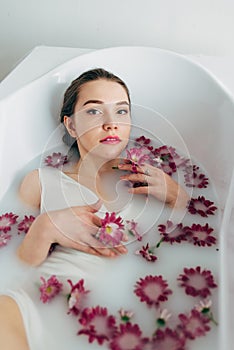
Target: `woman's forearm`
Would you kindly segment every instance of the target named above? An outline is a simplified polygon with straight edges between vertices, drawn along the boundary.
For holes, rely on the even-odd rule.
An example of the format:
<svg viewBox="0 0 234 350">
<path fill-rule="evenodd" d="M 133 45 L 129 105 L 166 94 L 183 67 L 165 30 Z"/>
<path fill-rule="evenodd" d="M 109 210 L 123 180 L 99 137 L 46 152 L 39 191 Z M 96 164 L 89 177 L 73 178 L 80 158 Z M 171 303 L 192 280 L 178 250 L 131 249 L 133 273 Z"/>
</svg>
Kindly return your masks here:
<svg viewBox="0 0 234 350">
<path fill-rule="evenodd" d="M 50 220 L 48 220 L 48 216 L 45 214 L 40 214 L 35 220 L 31 226 L 23 241 L 17 250 L 17 254 L 20 259 L 26 263 L 32 266 L 36 266 L 41 264 L 45 260 L 47 256 L 52 243 L 50 236 Z"/>
</svg>

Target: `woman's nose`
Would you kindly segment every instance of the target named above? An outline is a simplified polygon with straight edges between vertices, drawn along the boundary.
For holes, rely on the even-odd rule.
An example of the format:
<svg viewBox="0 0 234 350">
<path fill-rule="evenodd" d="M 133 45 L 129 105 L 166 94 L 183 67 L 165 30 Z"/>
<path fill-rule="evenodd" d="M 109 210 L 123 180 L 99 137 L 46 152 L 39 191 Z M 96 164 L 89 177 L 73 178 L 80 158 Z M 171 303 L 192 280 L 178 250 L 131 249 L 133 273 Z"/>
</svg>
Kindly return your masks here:
<svg viewBox="0 0 234 350">
<path fill-rule="evenodd" d="M 112 130 L 117 130 L 118 128 L 118 124 L 115 122 L 107 122 L 103 124 L 103 128 L 105 131 Z"/>
</svg>

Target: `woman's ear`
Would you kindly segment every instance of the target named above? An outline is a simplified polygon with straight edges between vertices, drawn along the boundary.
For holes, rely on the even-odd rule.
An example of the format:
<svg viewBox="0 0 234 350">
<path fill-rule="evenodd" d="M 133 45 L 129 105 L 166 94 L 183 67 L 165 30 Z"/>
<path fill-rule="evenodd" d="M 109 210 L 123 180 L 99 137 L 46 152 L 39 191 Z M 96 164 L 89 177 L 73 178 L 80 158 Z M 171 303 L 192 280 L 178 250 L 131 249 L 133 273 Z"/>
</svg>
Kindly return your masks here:
<svg viewBox="0 0 234 350">
<path fill-rule="evenodd" d="M 73 119 L 72 118 L 68 116 L 64 116 L 64 124 L 69 134 L 74 138 L 78 137 L 77 136 L 77 135 Z"/>
</svg>

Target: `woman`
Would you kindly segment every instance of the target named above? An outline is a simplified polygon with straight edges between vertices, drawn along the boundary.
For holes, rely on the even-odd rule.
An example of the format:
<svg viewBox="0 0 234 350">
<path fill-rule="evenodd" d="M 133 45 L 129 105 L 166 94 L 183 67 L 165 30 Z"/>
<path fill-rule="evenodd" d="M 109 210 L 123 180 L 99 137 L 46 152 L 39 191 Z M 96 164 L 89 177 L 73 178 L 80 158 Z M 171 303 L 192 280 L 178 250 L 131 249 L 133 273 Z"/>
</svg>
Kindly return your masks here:
<svg viewBox="0 0 234 350">
<path fill-rule="evenodd" d="M 133 182 L 147 182 L 147 186 L 132 187 L 127 190 L 131 194 L 149 194 L 172 207 L 185 207 L 188 200 L 188 195 L 172 178 L 159 169 L 150 165 L 142 165 L 135 173 L 131 173 L 131 164 L 120 161 L 119 156 L 128 144 L 131 126 L 131 103 L 128 89 L 122 80 L 110 73 L 102 69 L 95 69 L 84 73 L 74 81 L 65 93 L 61 116 L 61 121 L 65 126 L 68 134 L 76 141 L 75 145 L 79 151 L 79 160 L 63 172 L 51 168 L 34 170 L 26 176 L 20 187 L 20 195 L 24 202 L 41 211 L 18 249 L 18 255 L 21 260 L 32 266 L 39 266 L 40 273 L 48 271 L 52 274 L 59 274 L 61 261 L 62 271 L 66 271 L 66 265 L 63 261 L 68 262 L 71 275 L 71 270 L 76 268 L 74 261 L 79 261 L 81 270 L 74 271 L 75 276 L 90 264 L 90 270 L 104 258 L 113 257 L 128 253 L 125 245 L 120 245 L 111 249 L 102 244 L 95 236 L 101 224 L 101 219 L 97 212 L 103 209 L 111 211 L 116 206 L 121 213 L 121 206 L 118 202 L 115 191 L 115 186 L 106 187 L 105 175 L 112 176 L 115 182 L 119 181 L 119 172 L 113 168 L 119 168 L 122 174 L 121 179 Z M 10 291 L 8 295 L 0 297 L 0 348 L 12 350 L 40 349 L 40 342 L 35 339 L 29 324 L 33 323 L 32 309 L 35 313 L 33 304 L 30 310 L 30 302 L 21 302 L 25 295 L 16 291 Z M 58 249 L 48 257 L 50 248 L 53 243 L 58 244 Z M 45 342 L 41 348 L 49 348 L 44 335 Z M 56 266 L 55 272 L 52 266 Z"/>
</svg>

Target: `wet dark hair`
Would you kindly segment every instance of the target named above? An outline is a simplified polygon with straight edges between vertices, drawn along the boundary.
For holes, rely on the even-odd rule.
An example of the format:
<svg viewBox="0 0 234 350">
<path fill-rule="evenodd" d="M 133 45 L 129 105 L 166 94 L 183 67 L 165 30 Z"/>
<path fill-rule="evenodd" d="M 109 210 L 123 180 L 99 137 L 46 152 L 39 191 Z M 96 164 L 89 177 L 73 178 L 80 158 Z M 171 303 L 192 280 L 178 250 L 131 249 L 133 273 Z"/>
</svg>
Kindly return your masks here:
<svg viewBox="0 0 234 350">
<path fill-rule="evenodd" d="M 105 80 L 118 83 L 123 87 L 126 92 L 128 97 L 129 103 L 131 103 L 129 90 L 124 81 L 112 73 L 105 70 L 101 68 L 96 68 L 82 73 L 79 77 L 72 81 L 72 82 L 66 91 L 64 95 L 63 103 L 60 114 L 60 120 L 62 124 L 64 120 L 64 116 L 69 116 L 69 117 L 73 115 L 76 103 L 78 100 L 80 91 L 83 85 L 89 82 L 99 80 Z M 67 145 L 77 148 L 76 144 L 75 139 L 71 137 L 65 127 L 65 134 L 63 140 Z"/>
</svg>

